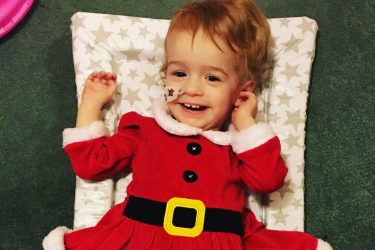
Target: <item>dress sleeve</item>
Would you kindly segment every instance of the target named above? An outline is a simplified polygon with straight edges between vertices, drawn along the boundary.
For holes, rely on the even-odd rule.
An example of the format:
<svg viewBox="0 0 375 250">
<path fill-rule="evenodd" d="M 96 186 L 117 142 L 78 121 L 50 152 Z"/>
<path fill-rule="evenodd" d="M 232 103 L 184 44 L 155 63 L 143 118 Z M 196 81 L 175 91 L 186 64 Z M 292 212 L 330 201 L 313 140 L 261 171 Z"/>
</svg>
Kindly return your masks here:
<svg viewBox="0 0 375 250">
<path fill-rule="evenodd" d="M 279 139 L 274 133 L 268 124 L 263 123 L 254 125 L 243 131 L 235 133 L 232 144 L 233 149 L 237 156 L 239 162 L 240 174 L 242 180 L 252 191 L 262 193 L 270 193 L 275 191 L 283 185 L 288 170 L 281 156 L 281 147 Z"/>
<path fill-rule="evenodd" d="M 83 179 L 96 180 L 100 180 L 112 177 L 119 172 L 130 169 L 130 164 L 133 157 L 136 153 L 139 147 L 141 123 L 142 117 L 134 112 L 132 112 L 123 116 L 120 121 L 117 133 L 110 136 L 102 121 L 95 122 L 84 128 L 75 128 L 65 129 L 63 133 L 63 143 L 64 149 L 70 159 L 73 168 L 76 174 Z"/>
</svg>

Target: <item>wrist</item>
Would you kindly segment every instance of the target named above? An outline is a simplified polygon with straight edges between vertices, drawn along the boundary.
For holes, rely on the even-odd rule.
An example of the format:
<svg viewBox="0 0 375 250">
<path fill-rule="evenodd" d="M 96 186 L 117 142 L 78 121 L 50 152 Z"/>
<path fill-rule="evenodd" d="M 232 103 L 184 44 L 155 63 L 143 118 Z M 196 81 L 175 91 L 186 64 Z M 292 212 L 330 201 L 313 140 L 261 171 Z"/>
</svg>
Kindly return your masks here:
<svg viewBox="0 0 375 250">
<path fill-rule="evenodd" d="M 240 121 L 238 121 L 235 125 L 235 126 L 238 131 L 242 131 L 250 127 L 255 124 L 255 119 L 251 117 L 250 117 L 246 119 L 240 119 Z"/>
<path fill-rule="evenodd" d="M 101 110 L 104 105 L 104 104 L 95 100 L 89 99 L 87 99 L 83 98 L 80 103 L 79 105 L 79 109 L 86 109 L 97 110 Z"/>
<path fill-rule="evenodd" d="M 101 118 L 101 111 L 102 107 L 103 106 L 92 103 L 81 103 L 78 109 L 77 115 L 76 126 L 78 128 L 87 126 L 94 122 L 99 121 Z"/>
</svg>

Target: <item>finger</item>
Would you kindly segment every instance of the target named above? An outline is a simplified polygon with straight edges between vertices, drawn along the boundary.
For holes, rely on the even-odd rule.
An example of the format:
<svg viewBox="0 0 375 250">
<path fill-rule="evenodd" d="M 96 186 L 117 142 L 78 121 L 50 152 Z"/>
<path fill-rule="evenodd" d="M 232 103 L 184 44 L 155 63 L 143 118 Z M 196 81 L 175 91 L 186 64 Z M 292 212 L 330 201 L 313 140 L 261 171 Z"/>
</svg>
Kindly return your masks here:
<svg viewBox="0 0 375 250">
<path fill-rule="evenodd" d="M 116 85 L 116 82 L 114 80 L 110 79 L 109 81 L 108 79 L 108 85 L 111 86 Z"/>
<path fill-rule="evenodd" d="M 104 71 L 100 71 L 99 73 L 99 77 L 102 78 L 104 78 L 106 76 L 106 72 Z"/>
<path fill-rule="evenodd" d="M 114 79 L 113 78 L 113 74 L 111 72 L 107 72 L 105 76 L 106 80 Z"/>
<path fill-rule="evenodd" d="M 109 80 L 108 83 L 108 87 L 109 87 L 111 91 L 115 91 L 117 87 L 116 82 L 112 80 Z"/>
<path fill-rule="evenodd" d="M 115 93 L 117 87 L 115 82 L 113 80 L 109 80 L 108 82 L 108 86 L 110 90 L 114 93 Z"/>
<path fill-rule="evenodd" d="M 92 79 L 95 78 L 97 73 L 95 71 L 91 73 L 88 77 L 88 79 Z"/>
<path fill-rule="evenodd" d="M 117 77 L 116 74 L 112 73 L 107 73 L 107 80 L 111 80 L 116 81 Z"/>
</svg>

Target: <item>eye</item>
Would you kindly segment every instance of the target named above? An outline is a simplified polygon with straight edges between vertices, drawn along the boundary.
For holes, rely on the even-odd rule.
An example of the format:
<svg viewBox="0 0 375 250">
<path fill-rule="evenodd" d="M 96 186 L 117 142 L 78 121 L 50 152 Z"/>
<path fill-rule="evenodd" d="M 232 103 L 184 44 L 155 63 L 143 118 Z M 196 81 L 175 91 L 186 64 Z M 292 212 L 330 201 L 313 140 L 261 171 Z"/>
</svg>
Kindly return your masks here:
<svg viewBox="0 0 375 250">
<path fill-rule="evenodd" d="M 209 81 L 221 81 L 220 78 L 217 77 L 213 75 L 210 75 L 205 78 Z"/>
<path fill-rule="evenodd" d="M 172 75 L 180 78 L 181 77 L 186 77 L 187 76 L 186 73 L 185 73 L 182 71 L 175 71 L 177 72 L 173 72 Z"/>
</svg>

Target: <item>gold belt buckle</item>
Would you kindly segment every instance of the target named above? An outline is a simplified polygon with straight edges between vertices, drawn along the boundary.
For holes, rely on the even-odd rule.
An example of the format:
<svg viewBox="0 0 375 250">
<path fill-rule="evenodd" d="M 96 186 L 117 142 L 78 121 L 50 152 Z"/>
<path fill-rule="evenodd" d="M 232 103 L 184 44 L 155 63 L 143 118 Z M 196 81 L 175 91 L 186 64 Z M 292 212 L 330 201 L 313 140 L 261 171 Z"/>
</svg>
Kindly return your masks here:
<svg viewBox="0 0 375 250">
<path fill-rule="evenodd" d="M 173 197 L 167 202 L 166 209 L 164 219 L 163 226 L 165 230 L 168 234 L 178 236 L 195 237 L 201 234 L 203 230 L 204 224 L 205 212 L 206 208 L 203 202 L 200 200 Z M 195 224 L 193 228 L 188 228 L 175 226 L 172 221 L 173 219 L 174 211 L 176 207 L 190 208 L 196 210 L 196 215 Z"/>
</svg>

